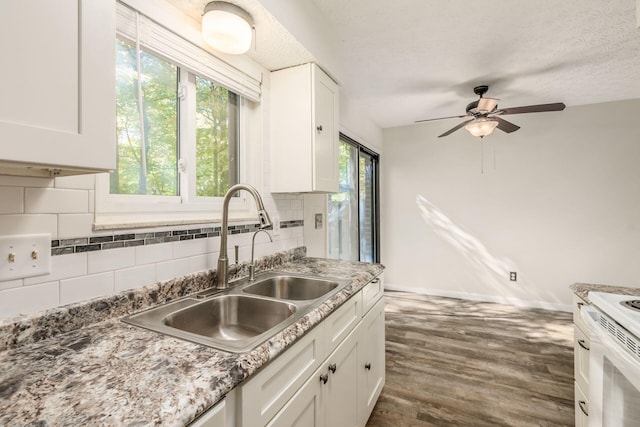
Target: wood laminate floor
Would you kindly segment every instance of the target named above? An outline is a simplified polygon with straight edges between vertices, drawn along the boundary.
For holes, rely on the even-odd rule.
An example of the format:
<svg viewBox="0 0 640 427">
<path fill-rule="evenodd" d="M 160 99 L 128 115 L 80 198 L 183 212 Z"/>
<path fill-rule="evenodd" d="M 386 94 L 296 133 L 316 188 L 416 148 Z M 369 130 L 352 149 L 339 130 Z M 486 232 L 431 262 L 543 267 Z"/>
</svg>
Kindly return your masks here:
<svg viewBox="0 0 640 427">
<path fill-rule="evenodd" d="M 574 426 L 573 385 L 573 333 L 571 313 L 525 308 L 498 304 L 386 291 L 386 384 L 367 425 L 371 427 L 411 426 Z"/>
</svg>

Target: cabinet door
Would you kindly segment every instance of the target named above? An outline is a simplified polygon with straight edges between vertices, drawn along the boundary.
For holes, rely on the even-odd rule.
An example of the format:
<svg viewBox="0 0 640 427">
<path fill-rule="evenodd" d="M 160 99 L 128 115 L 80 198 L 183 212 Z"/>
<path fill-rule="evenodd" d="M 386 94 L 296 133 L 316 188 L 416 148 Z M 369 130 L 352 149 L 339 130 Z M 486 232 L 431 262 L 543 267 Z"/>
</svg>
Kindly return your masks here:
<svg viewBox="0 0 640 427">
<path fill-rule="evenodd" d="M 351 427 L 356 426 L 358 421 L 357 408 L 357 355 L 358 343 L 357 331 L 355 331 L 341 343 L 327 360 L 325 366 L 329 380 L 323 386 L 323 392 L 325 407 L 326 427 Z"/>
<path fill-rule="evenodd" d="M 0 103 L 0 132 L 3 142 L 0 146 L 0 172 L 30 175 L 45 175 L 44 168 L 59 169 L 107 170 L 115 167 L 115 9 L 113 1 L 79 0 L 32 0 L 28 1 L 4 1 L 0 7 L 0 49 L 3 54 L 4 64 L 0 71 L 0 90 L 4 101 Z"/>
<path fill-rule="evenodd" d="M 358 369 L 358 426 L 365 426 L 385 383 L 385 333 L 384 300 L 382 297 L 364 318 L 359 328 Z"/>
<path fill-rule="evenodd" d="M 338 142 L 339 138 L 338 115 L 338 94 L 336 84 L 314 64 L 313 70 L 314 94 L 314 128 L 313 171 L 314 191 L 338 192 Z"/>
<path fill-rule="evenodd" d="M 317 370 L 287 403 L 269 422 L 266 426 L 273 427 L 320 427 L 324 425 L 323 412 L 323 396 L 322 391 L 323 381 L 320 377 L 326 368 L 322 367 Z"/>
<path fill-rule="evenodd" d="M 307 380 L 311 374 L 319 368 L 326 355 L 324 348 L 324 324 L 319 324 L 296 343 L 240 387 L 239 391 L 241 408 L 241 420 L 238 424 L 247 427 L 260 426 L 264 425 L 277 414 Z"/>
<path fill-rule="evenodd" d="M 225 427 L 226 423 L 226 401 L 222 400 L 207 411 L 191 423 L 190 422 L 189 427 Z"/>
<path fill-rule="evenodd" d="M 588 337 L 581 328 L 574 324 L 574 374 L 575 380 L 583 390 L 588 390 L 589 378 L 589 373 L 590 341 Z"/>
<path fill-rule="evenodd" d="M 588 401 L 585 394 L 580 387 L 577 382 L 574 383 L 575 395 L 575 427 L 588 427 L 589 422 L 588 415 Z"/>
</svg>

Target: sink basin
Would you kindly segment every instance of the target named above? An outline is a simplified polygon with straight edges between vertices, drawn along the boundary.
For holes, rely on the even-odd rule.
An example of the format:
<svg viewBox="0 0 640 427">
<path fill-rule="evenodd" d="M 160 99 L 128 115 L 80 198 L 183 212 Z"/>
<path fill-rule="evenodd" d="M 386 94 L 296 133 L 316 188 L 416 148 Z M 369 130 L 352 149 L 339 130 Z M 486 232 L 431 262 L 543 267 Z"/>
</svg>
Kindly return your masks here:
<svg viewBox="0 0 640 427">
<path fill-rule="evenodd" d="M 270 329 L 294 314 L 296 310 L 294 306 L 286 303 L 237 295 L 227 295 L 213 298 L 187 308 L 182 309 L 165 317 L 162 322 L 167 326 L 190 333 L 225 341 L 238 341 L 257 336 Z"/>
<path fill-rule="evenodd" d="M 300 277 L 284 275 L 267 278 L 243 288 L 244 293 L 264 296 L 278 299 L 297 300 L 310 300 L 318 298 L 330 292 L 338 287 L 339 283 L 328 280 L 323 280 L 305 277 Z"/>
<path fill-rule="evenodd" d="M 344 288 L 349 283 L 345 279 L 298 275 L 280 271 L 263 272 L 256 277 L 256 281 L 251 282 L 246 278 L 234 282 L 230 288 L 223 290 L 207 289 L 196 294 L 178 299 L 123 318 L 124 322 L 177 338 L 197 343 L 229 352 L 240 353 L 249 351 L 300 319 L 310 311 L 322 304 L 328 297 Z"/>
</svg>

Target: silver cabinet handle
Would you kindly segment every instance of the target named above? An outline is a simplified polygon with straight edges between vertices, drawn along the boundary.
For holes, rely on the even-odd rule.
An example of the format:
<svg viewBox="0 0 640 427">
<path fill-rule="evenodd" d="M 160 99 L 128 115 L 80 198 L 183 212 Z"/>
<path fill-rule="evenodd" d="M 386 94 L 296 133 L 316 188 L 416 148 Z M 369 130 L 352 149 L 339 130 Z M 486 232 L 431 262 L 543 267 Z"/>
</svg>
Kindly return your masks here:
<svg viewBox="0 0 640 427">
<path fill-rule="evenodd" d="M 372 365 L 370 364 L 372 363 L 366 363 L 364 366 L 366 370 L 371 370 Z"/>
<path fill-rule="evenodd" d="M 319 125 L 316 127 L 317 131 L 322 132 L 323 130 L 323 126 L 321 125 Z"/>
<path fill-rule="evenodd" d="M 586 404 L 586 402 L 582 400 L 581 399 L 578 403 L 579 406 L 584 415 L 588 417 L 589 415 L 586 409 L 585 410 Z"/>
<path fill-rule="evenodd" d="M 376 279 L 375 277 L 372 281 L 371 279 L 371 283 L 377 283 L 381 280 L 380 279 L 376 277 Z"/>
<path fill-rule="evenodd" d="M 332 371 L 330 372 L 335 373 L 337 369 L 337 365 L 334 363 L 328 366 L 329 371 Z"/>
<path fill-rule="evenodd" d="M 585 340 L 581 339 L 579 341 L 578 339 L 578 344 L 584 349 L 588 351 L 590 350 L 585 344 Z"/>
<path fill-rule="evenodd" d="M 322 383 L 325 384 L 327 383 L 328 379 L 328 374 L 321 374 L 319 378 Z"/>
</svg>

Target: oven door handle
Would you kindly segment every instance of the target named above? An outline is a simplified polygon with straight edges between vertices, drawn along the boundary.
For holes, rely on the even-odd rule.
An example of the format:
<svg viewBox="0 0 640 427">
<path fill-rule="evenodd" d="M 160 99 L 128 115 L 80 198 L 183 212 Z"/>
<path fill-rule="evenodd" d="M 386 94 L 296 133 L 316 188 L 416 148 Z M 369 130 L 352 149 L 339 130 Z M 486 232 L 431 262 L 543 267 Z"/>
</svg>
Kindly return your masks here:
<svg viewBox="0 0 640 427">
<path fill-rule="evenodd" d="M 589 306 L 584 306 L 581 310 L 581 315 L 590 327 L 590 335 L 592 339 L 595 338 L 601 342 L 606 347 L 608 352 L 613 353 L 620 359 L 631 366 L 638 366 L 639 362 L 635 359 L 622 348 L 622 344 L 616 340 L 603 330 L 603 326 L 600 326 L 599 321 L 601 314 L 596 308 Z"/>
</svg>

